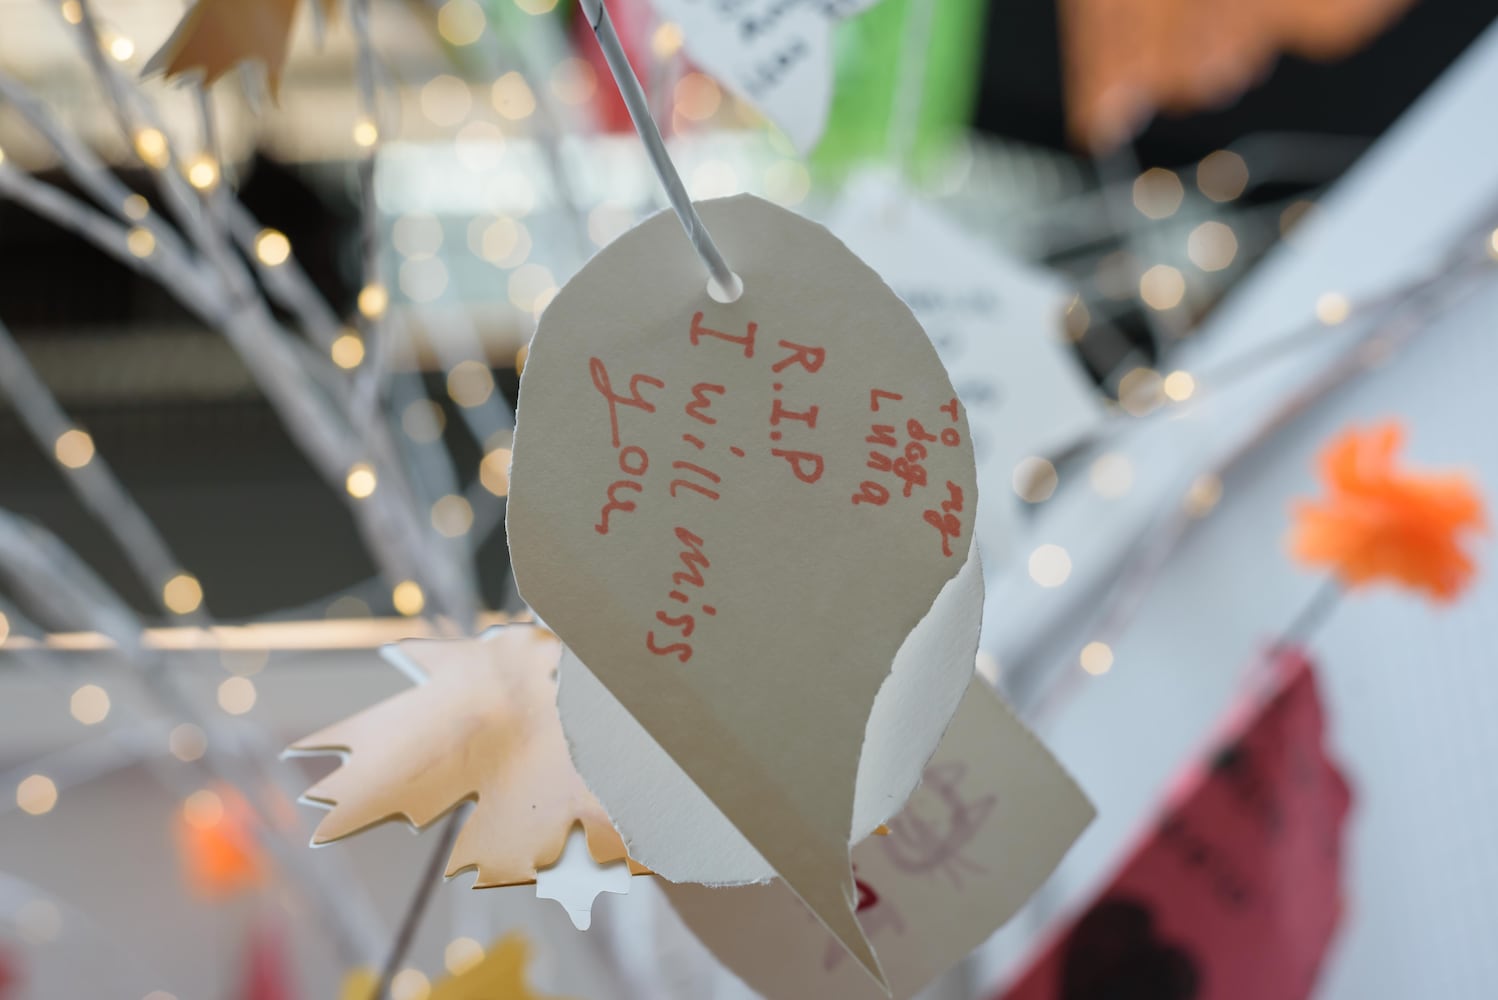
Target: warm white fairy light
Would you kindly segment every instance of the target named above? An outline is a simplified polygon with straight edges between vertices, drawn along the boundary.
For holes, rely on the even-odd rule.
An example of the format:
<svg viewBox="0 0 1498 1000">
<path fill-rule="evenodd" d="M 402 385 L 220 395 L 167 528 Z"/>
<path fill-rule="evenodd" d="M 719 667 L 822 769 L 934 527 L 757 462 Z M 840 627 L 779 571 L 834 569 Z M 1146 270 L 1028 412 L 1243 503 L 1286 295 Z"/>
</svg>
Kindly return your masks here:
<svg viewBox="0 0 1498 1000">
<path fill-rule="evenodd" d="M 1227 224 L 1215 220 L 1201 223 L 1188 235 L 1187 252 L 1192 262 L 1203 271 L 1214 272 L 1223 270 L 1230 266 L 1236 257 L 1238 250 L 1238 242 L 1234 230 Z"/>
<path fill-rule="evenodd" d="M 1100 676 L 1107 673 L 1112 667 L 1114 663 L 1114 655 L 1112 649 L 1105 643 L 1098 641 L 1093 641 L 1084 646 L 1079 655 L 1079 662 L 1082 668 L 1088 673 L 1095 676 Z"/>
<path fill-rule="evenodd" d="M 182 723 L 172 729 L 168 737 L 168 749 L 174 757 L 183 762 L 192 762 L 202 758 L 207 751 L 207 738 L 203 730 L 193 723 Z"/>
<path fill-rule="evenodd" d="M 376 145 L 380 136 L 379 129 L 373 120 L 367 117 L 362 117 L 355 122 L 352 131 L 352 138 L 357 146 L 367 149 Z"/>
<path fill-rule="evenodd" d="M 474 44 L 482 37 L 487 26 L 487 20 L 483 8 L 474 0 L 448 0 L 438 9 L 437 22 L 438 32 L 447 43 L 460 47 Z"/>
<path fill-rule="evenodd" d="M 460 495 L 451 494 L 440 498 L 433 504 L 430 514 L 431 522 L 435 530 L 444 537 L 455 538 L 463 536 L 471 530 L 474 520 L 474 512 L 469 502 Z"/>
<path fill-rule="evenodd" d="M 135 43 L 128 37 L 121 35 L 115 35 L 107 40 L 106 48 L 110 56 L 117 61 L 123 63 L 127 62 L 135 55 L 136 49 Z"/>
<path fill-rule="evenodd" d="M 484 488 L 494 495 L 500 497 L 508 496 L 510 482 L 510 466 L 512 459 L 512 451 L 508 448 L 496 448 L 486 453 L 480 464 L 480 481 Z"/>
<path fill-rule="evenodd" d="M 494 392 L 494 379 L 491 371 L 484 363 L 474 360 L 465 360 L 456 365 L 449 371 L 447 379 L 447 388 L 449 396 L 460 406 L 467 408 L 473 408 L 484 404 Z"/>
<path fill-rule="evenodd" d="M 218 184 L 221 175 L 219 163 L 215 158 L 207 154 L 200 154 L 189 163 L 186 172 L 190 184 L 195 188 L 201 191 L 211 190 Z"/>
<path fill-rule="evenodd" d="M 358 367 L 365 357 L 365 348 L 363 340 L 356 331 L 346 330 L 331 342 L 329 349 L 331 360 L 339 367 L 346 370 L 351 370 Z"/>
<path fill-rule="evenodd" d="M 162 590 L 162 603 L 172 612 L 179 615 L 191 614 L 199 609 L 203 601 L 204 595 L 200 581 L 191 574 L 184 572 L 175 575 L 164 584 Z"/>
<path fill-rule="evenodd" d="M 1184 277 L 1180 270 L 1170 265 L 1160 264 L 1147 269 L 1141 277 L 1139 284 L 1139 296 L 1149 308 L 1159 311 L 1170 310 L 1180 305 L 1184 298 L 1186 290 L 1186 285 Z"/>
<path fill-rule="evenodd" d="M 1017 496 L 1029 503 L 1040 503 L 1052 497 L 1058 483 L 1058 476 L 1054 465 L 1046 459 L 1034 455 L 1022 459 L 1014 466 L 1011 476 L 1011 485 Z"/>
<path fill-rule="evenodd" d="M 144 197 L 138 194 L 132 194 L 124 199 L 122 209 L 127 218 L 137 222 L 146 218 L 150 211 L 149 201 Z"/>
<path fill-rule="evenodd" d="M 60 7 L 60 11 L 63 18 L 67 23 L 75 26 L 81 24 L 83 15 L 81 3 L 77 0 L 64 0 Z"/>
<path fill-rule="evenodd" d="M 468 117 L 472 109 L 472 95 L 467 83 L 452 74 L 442 74 L 431 79 L 420 89 L 419 102 L 422 112 L 433 124 L 446 128 L 456 126 Z"/>
<path fill-rule="evenodd" d="M 1142 214 L 1151 219 L 1162 219 L 1173 215 L 1180 207 L 1184 198 L 1184 188 L 1178 175 L 1171 170 L 1155 167 L 1142 172 L 1134 181 L 1132 196 L 1135 207 Z"/>
<path fill-rule="evenodd" d="M 54 781 L 45 775 L 31 774 L 16 785 L 15 800 L 21 810 L 32 816 L 42 816 L 52 811 L 58 800 L 58 790 Z"/>
<path fill-rule="evenodd" d="M 219 707 L 226 713 L 232 715 L 244 715 L 253 709 L 259 696 L 254 683 L 250 678 L 234 676 L 226 679 L 217 688 L 217 700 Z"/>
<path fill-rule="evenodd" d="M 1196 176 L 1197 186 L 1206 197 L 1217 202 L 1231 201 L 1242 195 L 1249 182 L 1249 171 L 1246 163 L 1240 155 L 1227 150 L 1219 150 L 1210 154 L 1199 163 Z"/>
<path fill-rule="evenodd" d="M 11 629 L 8 617 L 2 612 L 0 612 L 0 645 L 3 645 L 9 637 Z"/>
<path fill-rule="evenodd" d="M 536 107 L 535 98 L 525 77 L 517 71 L 510 71 L 497 78 L 491 89 L 491 102 L 496 111 L 504 118 L 514 121 L 523 120 L 530 117 L 534 112 Z"/>
<path fill-rule="evenodd" d="M 450 975 L 459 976 L 477 966 L 484 958 L 485 950 L 479 942 L 469 937 L 458 937 L 448 943 L 444 950 L 444 964 Z"/>
<path fill-rule="evenodd" d="M 430 981 L 424 974 L 414 968 L 406 968 L 395 974 L 390 983 L 390 1000 L 428 1000 L 431 993 Z"/>
<path fill-rule="evenodd" d="M 1349 317 L 1351 310 L 1351 303 L 1345 295 L 1337 292 L 1328 292 L 1321 295 L 1317 300 L 1315 307 L 1316 318 L 1323 324 L 1329 326 L 1337 325 L 1345 321 Z"/>
<path fill-rule="evenodd" d="M 138 130 L 133 136 L 133 146 L 138 157 L 147 165 L 157 169 L 164 168 L 170 161 L 170 149 L 165 135 L 156 128 L 149 127 Z"/>
<path fill-rule="evenodd" d="M 389 304 L 389 292 L 383 284 L 377 283 L 371 283 L 362 288 L 358 296 L 358 308 L 361 314 L 372 320 L 377 320 L 384 316 Z"/>
<path fill-rule="evenodd" d="M 141 259 L 149 258 L 156 250 L 156 240 L 154 234 L 149 230 L 143 227 L 138 226 L 131 229 L 127 234 L 126 245 L 129 252 L 134 256 Z"/>
<path fill-rule="evenodd" d="M 1486 250 L 1490 258 L 1498 261 L 1498 228 L 1490 233 L 1486 242 Z"/>
<path fill-rule="evenodd" d="M 683 32 L 679 25 L 671 21 L 663 21 L 656 28 L 651 37 L 651 43 L 652 51 L 658 59 L 667 60 L 674 56 L 681 50 L 684 40 Z"/>
<path fill-rule="evenodd" d="M 1163 392 L 1171 401 L 1179 403 L 1189 400 L 1195 393 L 1196 385 L 1194 377 L 1184 370 L 1178 370 L 1172 372 L 1163 379 Z"/>
<path fill-rule="evenodd" d="M 292 248 L 288 237 L 278 230 L 267 228 L 260 231 L 255 238 L 255 253 L 260 262 L 269 267 L 279 267 L 290 259 Z"/>
<path fill-rule="evenodd" d="M 360 462 L 352 466 L 347 473 L 345 481 L 345 488 L 348 494 L 356 499 L 366 499 L 375 493 L 378 483 L 376 472 L 369 463 Z"/>
<path fill-rule="evenodd" d="M 111 702 L 108 694 L 102 687 L 92 684 L 85 684 L 76 689 L 70 697 L 70 713 L 75 720 L 86 726 L 95 725 L 105 720 L 110 712 Z"/>
<path fill-rule="evenodd" d="M 60 434 L 54 442 L 54 455 L 58 463 L 69 469 L 81 469 L 88 465 L 93 459 L 96 453 L 94 441 L 87 432 L 77 428 L 72 428 Z"/>
<path fill-rule="evenodd" d="M 425 606 L 425 596 L 420 586 L 415 581 L 407 580 L 399 583 L 392 589 L 392 602 L 395 609 L 399 614 L 408 617 L 413 617 L 421 614 Z"/>
<path fill-rule="evenodd" d="M 1056 588 L 1064 584 L 1070 576 L 1072 565 L 1070 557 L 1066 549 L 1058 545 L 1047 543 L 1039 546 L 1031 552 L 1028 562 L 1029 575 L 1034 582 L 1044 588 Z"/>
</svg>

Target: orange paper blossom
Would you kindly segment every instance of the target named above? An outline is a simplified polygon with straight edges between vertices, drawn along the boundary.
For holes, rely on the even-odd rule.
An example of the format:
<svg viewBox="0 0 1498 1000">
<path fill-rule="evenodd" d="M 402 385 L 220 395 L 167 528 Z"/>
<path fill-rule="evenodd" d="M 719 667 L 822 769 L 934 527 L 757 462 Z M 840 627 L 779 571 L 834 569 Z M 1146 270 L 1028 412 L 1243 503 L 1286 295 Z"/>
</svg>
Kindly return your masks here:
<svg viewBox="0 0 1498 1000">
<path fill-rule="evenodd" d="M 1391 420 L 1363 430 L 1353 427 L 1336 436 L 1320 455 L 1320 469 L 1327 492 L 1325 498 L 1296 502 L 1289 542 L 1292 555 L 1306 565 L 1331 569 L 1346 587 L 1355 588 L 1383 580 L 1424 593 L 1445 603 L 1455 599 L 1470 581 L 1476 566 L 1463 547 L 1464 535 L 1486 530 L 1486 519 L 1482 499 L 1472 481 L 1466 475 L 1418 473 L 1396 467 L 1396 458 L 1404 437 L 1403 428 Z"/>
</svg>

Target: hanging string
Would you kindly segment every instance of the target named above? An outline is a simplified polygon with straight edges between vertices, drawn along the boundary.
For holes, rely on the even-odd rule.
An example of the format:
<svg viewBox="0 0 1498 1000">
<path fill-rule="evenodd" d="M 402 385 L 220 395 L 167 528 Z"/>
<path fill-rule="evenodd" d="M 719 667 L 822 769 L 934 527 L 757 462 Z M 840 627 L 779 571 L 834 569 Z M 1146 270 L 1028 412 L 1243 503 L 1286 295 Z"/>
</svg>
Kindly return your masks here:
<svg viewBox="0 0 1498 1000">
<path fill-rule="evenodd" d="M 736 301 L 743 292 L 742 281 L 730 268 L 699 216 L 667 151 L 660 131 L 650 112 L 647 97 L 629 62 L 603 0 L 579 0 L 579 5 L 593 30 L 622 98 L 670 203 L 710 277 L 709 291 L 715 299 L 725 302 Z"/>
</svg>

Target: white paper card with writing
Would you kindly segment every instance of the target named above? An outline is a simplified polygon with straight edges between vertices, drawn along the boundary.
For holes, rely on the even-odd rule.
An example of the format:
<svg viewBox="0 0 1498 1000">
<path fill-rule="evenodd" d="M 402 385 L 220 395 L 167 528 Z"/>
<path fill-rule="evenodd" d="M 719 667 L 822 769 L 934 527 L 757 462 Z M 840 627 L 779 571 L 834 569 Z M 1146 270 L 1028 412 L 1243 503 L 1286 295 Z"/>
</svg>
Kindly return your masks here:
<svg viewBox="0 0 1498 1000">
<path fill-rule="evenodd" d="M 1010 535 L 1016 497 L 1012 486 L 1014 467 L 1023 457 L 1052 455 L 1097 430 L 1106 417 L 1101 399 L 1060 337 L 1066 288 L 1056 276 L 1005 255 L 969 234 L 891 179 L 871 172 L 852 181 L 836 207 L 829 227 L 889 282 L 912 309 L 932 339 L 970 416 L 982 497 L 977 533 L 987 553 L 1000 553 Z"/>
<path fill-rule="evenodd" d="M 983 681 L 974 679 L 918 790 L 890 825 L 889 836 L 873 836 L 858 845 L 852 856 L 859 895 L 858 918 L 877 952 L 895 998 L 911 997 L 989 937 L 1037 890 L 1093 818 L 1093 809 L 1066 773 Z M 815 921 L 783 885 L 776 883 L 719 890 L 697 885 L 662 885 L 665 894 L 686 924 L 725 966 L 759 994 L 783 1000 L 837 997 L 841 1000 L 876 1000 L 884 995 L 863 976 L 831 938 L 816 931 Z"/>
<path fill-rule="evenodd" d="M 856 899 L 849 863 L 857 778 L 871 714 L 900 649 L 968 561 L 977 486 L 966 415 L 928 338 L 894 293 L 825 228 L 755 197 L 702 202 L 701 215 L 745 287 L 731 305 L 710 298 L 701 266 L 673 216 L 659 214 L 604 248 L 569 282 L 546 310 L 529 351 L 517 415 L 508 523 L 513 568 L 521 595 L 763 859 L 876 979 L 878 965 L 852 914 Z M 601 735 L 575 725 L 566 730 L 584 777 L 613 817 L 618 793 L 589 771 L 586 744 Z M 959 698 L 938 705 L 949 685 L 914 685 L 900 711 L 911 716 L 954 712 Z M 636 859 L 672 879 L 671 859 L 650 854 L 648 833 L 614 819 Z M 972 663 L 976 620 L 958 641 Z M 914 748 L 916 770 L 936 747 Z"/>
<path fill-rule="evenodd" d="M 814 149 L 825 128 L 833 93 L 832 34 L 837 23 L 872 6 L 876 0 L 822 0 L 812 3 L 777 0 L 653 0 L 662 18 L 680 25 L 686 55 L 775 123 L 804 155 Z"/>
</svg>

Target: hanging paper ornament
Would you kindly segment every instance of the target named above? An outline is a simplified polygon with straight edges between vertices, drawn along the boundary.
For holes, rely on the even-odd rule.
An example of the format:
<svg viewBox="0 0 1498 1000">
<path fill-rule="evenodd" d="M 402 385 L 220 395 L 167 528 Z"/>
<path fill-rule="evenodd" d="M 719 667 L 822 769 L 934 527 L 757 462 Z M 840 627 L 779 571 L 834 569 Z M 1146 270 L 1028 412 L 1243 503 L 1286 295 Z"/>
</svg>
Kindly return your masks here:
<svg viewBox="0 0 1498 1000">
<path fill-rule="evenodd" d="M 711 298 L 700 264 L 673 217 L 659 214 L 605 248 L 553 299 L 530 347 L 520 395 L 507 519 L 512 559 L 520 593 L 566 643 L 559 703 L 575 762 L 624 836 L 632 857 L 669 880 L 724 884 L 781 877 L 876 978 L 878 964 L 856 921 L 848 850 L 904 804 L 962 697 L 973 668 L 982 601 L 981 570 L 972 549 L 975 474 L 966 416 L 929 341 L 903 302 L 824 228 L 761 200 L 745 196 L 698 204 L 703 221 L 742 280 L 743 295 L 730 304 Z"/>
<path fill-rule="evenodd" d="M 1342 584 L 1352 589 L 1386 581 L 1421 593 L 1443 603 L 1455 600 L 1470 582 L 1476 566 L 1464 546 L 1469 535 L 1485 531 L 1486 517 L 1482 499 L 1470 477 L 1460 473 L 1422 474 L 1395 465 L 1404 435 L 1400 424 L 1388 422 L 1362 430 L 1352 428 L 1334 438 L 1319 458 L 1325 498 L 1299 501 L 1293 508 L 1293 525 L 1289 540 L 1291 554 L 1305 565 L 1332 570 Z"/>
<path fill-rule="evenodd" d="M 556 712 L 556 664 L 562 648 L 555 638 L 537 627 L 518 625 L 496 629 L 478 639 L 457 641 L 412 640 L 395 647 L 419 675 L 420 685 L 292 745 L 295 753 L 344 753 L 344 764 L 306 792 L 304 799 L 331 808 L 314 833 L 313 844 L 327 844 L 399 816 L 423 828 L 470 798 L 478 801 L 456 840 L 445 872 L 449 876 L 476 869 L 475 888 L 530 883 L 539 869 L 555 862 L 574 823 L 582 823 L 593 859 L 601 864 L 624 859 L 624 847 L 605 813 L 572 766 Z"/>
<path fill-rule="evenodd" d="M 1211 757 L 1182 778 L 1158 822 L 1094 904 L 1043 953 L 1017 983 L 994 1000 L 1106 1000 L 1126 997 L 1153 1000 L 1304 1000 L 1313 993 L 1321 964 L 1342 917 L 1344 828 L 1351 801 L 1348 785 L 1326 753 L 1325 717 L 1311 665 L 1301 650 L 1282 651 L 1272 662 L 1263 687 L 1236 709 Z"/>
<path fill-rule="evenodd" d="M 741 98 L 749 102 L 780 128 L 800 151 L 808 154 L 816 145 L 826 125 L 833 93 L 833 31 L 842 20 L 868 9 L 876 0 L 840 0 L 830 3 L 786 3 L 782 0 L 750 0 L 733 3 L 704 3 L 697 0 L 653 0 L 662 18 L 680 27 L 685 54 Z"/>
<path fill-rule="evenodd" d="M 1341 59 L 1362 47 L 1411 5 L 1412 0 L 1063 0 L 1060 7 L 1068 125 L 1075 141 L 1088 149 L 1106 149 L 1130 138 L 1157 111 L 1184 113 L 1230 101 L 1267 70 L 1281 51 L 1321 60 Z"/>
<path fill-rule="evenodd" d="M 426 995 L 427 1000 L 565 1000 L 561 998 L 535 992 L 529 984 L 527 970 L 531 957 L 531 945 L 524 935 L 516 932 L 507 935 L 494 945 L 476 965 L 458 974 L 435 981 Z M 362 970 L 347 976 L 339 1000 L 376 1000 L 377 977 L 372 973 Z"/>
<path fill-rule="evenodd" d="M 172 35 L 146 66 L 146 72 L 164 72 L 168 79 L 195 71 L 202 72 L 204 85 L 210 85 L 243 62 L 254 61 L 264 66 L 272 98 L 278 95 L 280 81 L 300 0 L 197 0 Z M 324 16 L 330 16 L 335 8 L 335 0 L 314 0 L 321 5 Z"/>
</svg>

